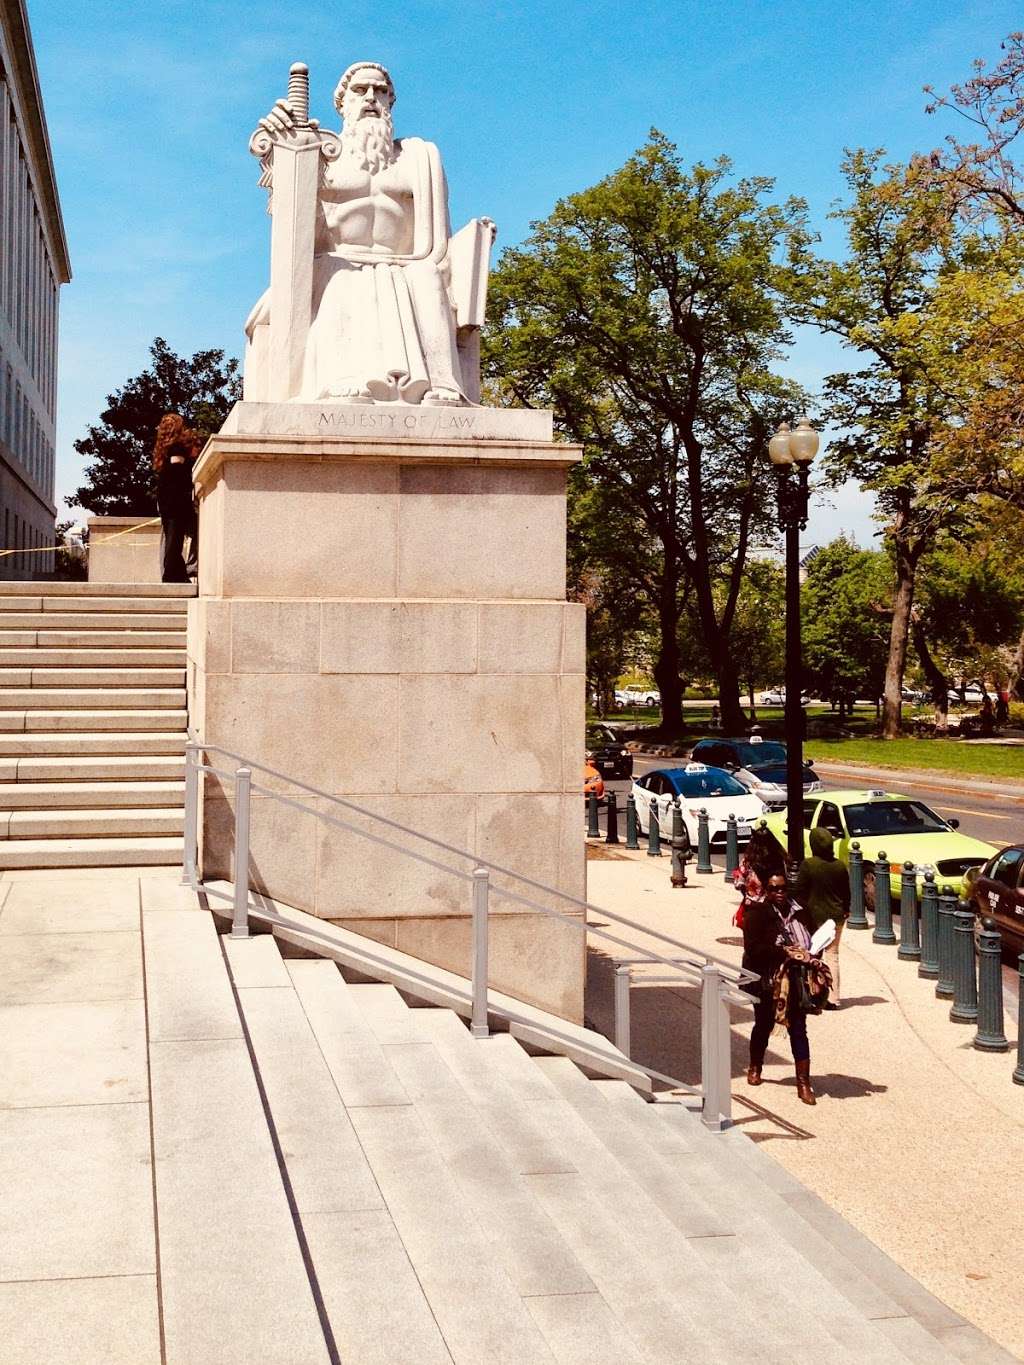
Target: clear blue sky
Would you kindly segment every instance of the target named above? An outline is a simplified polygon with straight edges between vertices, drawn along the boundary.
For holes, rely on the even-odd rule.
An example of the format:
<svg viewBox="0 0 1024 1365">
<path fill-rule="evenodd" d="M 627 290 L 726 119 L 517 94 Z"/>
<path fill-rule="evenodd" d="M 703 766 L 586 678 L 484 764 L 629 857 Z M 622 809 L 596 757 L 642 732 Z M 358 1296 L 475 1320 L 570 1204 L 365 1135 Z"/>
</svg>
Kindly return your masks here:
<svg viewBox="0 0 1024 1365">
<path fill-rule="evenodd" d="M 286 88 L 289 63 L 303 59 L 311 68 L 313 115 L 336 124 L 330 94 L 340 72 L 355 59 L 380 60 L 397 83 L 396 132 L 422 135 L 440 144 L 449 177 L 453 225 L 485 213 L 499 224 L 499 246 L 517 243 L 563 194 L 587 186 L 621 164 L 655 125 L 675 141 L 688 161 L 730 155 L 738 172 L 773 175 L 779 195 L 803 194 L 830 249 L 841 247 L 825 214 L 842 187 L 838 167 L 844 146 L 886 146 L 895 158 L 936 145 L 951 124 L 924 114 L 924 83 L 943 89 L 966 76 L 975 56 L 998 61 L 1000 39 L 1022 23 L 1020 7 L 1005 0 L 595 0 L 421 0 L 379 6 L 271 4 L 266 0 L 160 0 L 142 6 L 108 0 L 27 0 L 75 277 L 62 296 L 57 488 L 59 506 L 81 474 L 71 443 L 100 412 L 105 394 L 145 366 L 149 341 L 159 333 L 180 353 L 216 345 L 240 355 L 243 320 L 267 281 L 269 222 L 247 141 L 257 119 Z M 851 528 L 865 544 L 871 533 L 868 503 L 856 489 L 845 489 L 813 518 L 807 539 L 822 541 Z M 788 372 L 813 388 L 841 360 L 816 337 L 800 336 Z"/>
</svg>

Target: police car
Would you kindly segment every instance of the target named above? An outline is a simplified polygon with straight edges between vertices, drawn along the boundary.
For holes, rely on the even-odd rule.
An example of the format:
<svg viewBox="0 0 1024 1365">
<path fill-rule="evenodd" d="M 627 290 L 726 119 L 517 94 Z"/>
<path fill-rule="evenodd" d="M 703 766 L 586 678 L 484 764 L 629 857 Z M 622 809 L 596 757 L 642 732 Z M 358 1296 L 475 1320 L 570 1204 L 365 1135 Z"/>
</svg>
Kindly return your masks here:
<svg viewBox="0 0 1024 1365">
<path fill-rule="evenodd" d="M 631 792 L 636 805 L 638 825 L 642 833 L 647 833 L 653 809 L 657 811 L 659 828 L 664 837 L 671 838 L 673 804 L 679 800 L 685 830 L 692 844 L 697 842 L 698 820 L 701 809 L 707 810 L 711 844 L 723 844 L 726 838 L 727 822 L 730 815 L 736 816 L 738 838 L 742 842 L 749 838 L 753 824 L 767 812 L 768 807 L 733 776 L 723 769 L 692 761 L 684 767 L 655 770 L 633 780 Z"/>
</svg>

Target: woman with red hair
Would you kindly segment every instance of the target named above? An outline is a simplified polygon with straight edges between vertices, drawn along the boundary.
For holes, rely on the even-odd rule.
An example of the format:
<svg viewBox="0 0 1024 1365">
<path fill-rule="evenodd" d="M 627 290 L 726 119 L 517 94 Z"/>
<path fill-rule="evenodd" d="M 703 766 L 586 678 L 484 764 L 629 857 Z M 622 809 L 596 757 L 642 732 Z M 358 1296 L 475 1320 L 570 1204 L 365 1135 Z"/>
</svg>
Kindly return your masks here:
<svg viewBox="0 0 1024 1365">
<path fill-rule="evenodd" d="M 202 434 L 188 427 L 180 414 L 168 413 L 159 421 L 153 455 L 153 463 L 157 484 L 157 501 L 162 524 L 161 545 L 162 582 L 186 583 L 194 579 L 198 572 L 198 549 L 197 520 L 192 487 L 192 468 L 204 440 Z M 182 556 L 186 537 L 189 541 L 188 561 Z"/>
</svg>

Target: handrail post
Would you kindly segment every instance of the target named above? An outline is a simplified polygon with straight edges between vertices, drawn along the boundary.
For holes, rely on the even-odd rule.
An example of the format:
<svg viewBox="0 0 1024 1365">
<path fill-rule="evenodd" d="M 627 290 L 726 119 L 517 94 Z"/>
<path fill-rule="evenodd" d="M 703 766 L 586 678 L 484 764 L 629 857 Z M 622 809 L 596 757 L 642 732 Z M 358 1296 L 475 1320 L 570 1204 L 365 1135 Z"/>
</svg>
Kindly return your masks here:
<svg viewBox="0 0 1024 1365">
<path fill-rule="evenodd" d="M 185 746 L 184 828 L 181 885 L 196 888 L 198 872 L 198 809 L 199 775 L 198 765 L 200 746 L 189 740 Z"/>
<path fill-rule="evenodd" d="M 702 968 L 701 1029 L 701 1053 L 702 1061 L 701 1082 L 703 1098 L 702 1111 L 702 1123 L 712 1131 L 720 1131 L 731 1124 L 731 1066 L 730 1023 L 727 1005 L 723 997 L 721 972 L 717 964 L 707 963 Z"/>
<path fill-rule="evenodd" d="M 237 770 L 235 776 L 234 867 L 234 900 L 231 938 L 249 938 L 248 917 L 248 883 L 250 822 L 251 769 L 243 767 Z"/>
<path fill-rule="evenodd" d="M 489 1036 L 488 1019 L 488 975 L 489 965 L 488 934 L 489 870 L 477 867 L 473 873 L 472 932 L 473 937 L 471 1031 L 474 1038 L 485 1038 Z"/>
<path fill-rule="evenodd" d="M 628 1058 L 630 1057 L 630 1000 L 631 966 L 617 963 L 615 967 L 614 996 L 614 1015 L 615 1047 Z"/>
</svg>

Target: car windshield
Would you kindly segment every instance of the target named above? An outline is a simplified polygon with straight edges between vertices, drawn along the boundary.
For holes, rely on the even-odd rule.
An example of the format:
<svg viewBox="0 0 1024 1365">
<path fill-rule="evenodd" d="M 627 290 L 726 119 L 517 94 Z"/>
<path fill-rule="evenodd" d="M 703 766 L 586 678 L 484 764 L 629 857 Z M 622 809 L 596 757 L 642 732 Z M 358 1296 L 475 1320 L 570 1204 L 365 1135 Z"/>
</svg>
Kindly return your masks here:
<svg viewBox="0 0 1024 1365">
<path fill-rule="evenodd" d="M 893 834 L 916 834 L 947 831 L 949 827 L 942 819 L 922 803 L 910 800 L 892 800 L 846 805 L 845 812 L 849 833 L 852 837 Z"/>
<path fill-rule="evenodd" d="M 748 794 L 746 788 L 729 774 L 720 769 L 708 767 L 704 772 L 689 772 L 678 770 L 670 773 L 670 779 L 678 795 L 687 798 L 731 796 L 740 796 Z"/>
<path fill-rule="evenodd" d="M 763 742 L 758 744 L 739 744 L 735 746 L 738 759 L 746 767 L 762 767 L 769 764 L 786 764 L 786 747 L 780 743 L 770 742 Z"/>
<path fill-rule="evenodd" d="M 599 727 L 593 727 L 586 730 L 586 741 L 588 745 L 595 746 L 603 745 L 615 742 L 619 742 L 613 731 Z"/>
</svg>

